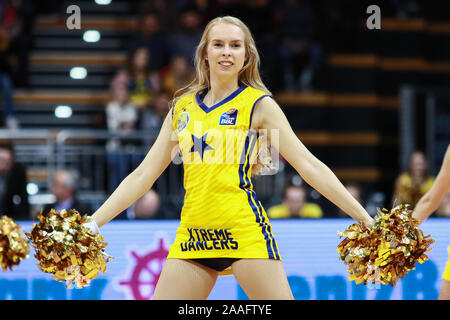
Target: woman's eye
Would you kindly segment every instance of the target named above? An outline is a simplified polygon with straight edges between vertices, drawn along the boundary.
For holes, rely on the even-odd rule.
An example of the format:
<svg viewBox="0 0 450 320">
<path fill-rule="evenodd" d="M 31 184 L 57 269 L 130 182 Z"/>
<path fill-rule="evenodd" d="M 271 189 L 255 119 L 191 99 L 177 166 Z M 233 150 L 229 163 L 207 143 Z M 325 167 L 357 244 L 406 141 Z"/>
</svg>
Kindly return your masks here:
<svg viewBox="0 0 450 320">
<path fill-rule="evenodd" d="M 234 44 L 233 47 L 240 47 L 242 45 L 238 44 Z"/>
<path fill-rule="evenodd" d="M 222 45 L 220 43 L 216 43 L 215 42 L 214 46 L 218 47 Z"/>
</svg>

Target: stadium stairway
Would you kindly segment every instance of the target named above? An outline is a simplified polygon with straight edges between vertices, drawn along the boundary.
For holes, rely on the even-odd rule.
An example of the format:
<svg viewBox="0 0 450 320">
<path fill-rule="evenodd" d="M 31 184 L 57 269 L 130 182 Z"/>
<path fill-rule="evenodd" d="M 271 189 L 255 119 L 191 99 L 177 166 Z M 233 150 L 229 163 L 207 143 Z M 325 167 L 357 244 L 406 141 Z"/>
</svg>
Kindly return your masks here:
<svg viewBox="0 0 450 320">
<path fill-rule="evenodd" d="M 135 9 L 133 5 L 126 1 L 113 1 L 110 5 L 104 6 L 97 5 L 92 1 L 76 1 L 81 11 L 81 29 L 69 30 L 66 25 L 66 20 L 69 15 L 42 15 L 38 16 L 34 30 L 34 45 L 30 57 L 29 81 L 30 85 L 30 90 L 15 90 L 15 104 L 20 124 L 24 128 L 50 128 L 56 130 L 66 128 L 104 128 L 104 108 L 108 100 L 108 86 L 117 69 L 126 65 L 126 41 L 131 31 L 137 26 L 134 19 Z M 55 118 L 54 110 L 57 105 L 68 105 L 73 109 L 71 118 Z M 83 79 L 74 79 L 70 77 L 70 70 L 74 67 L 84 67 L 87 71 L 87 76 Z M 100 32 L 100 40 L 96 42 L 87 42 L 83 40 L 83 34 L 89 30 L 96 30 Z M 60 8 L 66 8 L 72 4 L 67 0 Z"/>
<path fill-rule="evenodd" d="M 76 1 L 81 11 L 81 29 L 68 30 L 66 20 L 69 16 L 64 9 L 73 4 L 68 0 L 59 4 L 61 9 L 58 14 L 44 14 L 37 17 L 33 33 L 33 48 L 30 54 L 29 81 L 29 89 L 17 89 L 14 93 L 15 108 L 21 128 L 30 130 L 49 129 L 53 131 L 55 136 L 58 131 L 64 129 L 105 129 L 105 107 L 110 98 L 108 89 L 109 83 L 119 68 L 126 66 L 126 44 L 130 32 L 136 28 L 135 13 L 136 15 L 135 3 L 119 0 L 114 0 L 107 6 L 100 6 L 91 1 Z M 19 159 L 28 164 L 28 180 L 37 184 L 41 192 L 48 191 L 48 168 L 45 159 L 30 156 L 35 148 L 35 154 L 48 149 L 43 140 L 36 142 L 21 138 L 14 144 Z M 70 118 L 55 117 L 55 108 L 60 105 L 71 106 L 72 114 Z M 83 79 L 71 79 L 70 74 L 71 67 L 85 67 L 88 75 Z M 100 32 L 100 40 L 96 42 L 87 42 L 82 39 L 86 30 L 96 30 Z"/>
</svg>

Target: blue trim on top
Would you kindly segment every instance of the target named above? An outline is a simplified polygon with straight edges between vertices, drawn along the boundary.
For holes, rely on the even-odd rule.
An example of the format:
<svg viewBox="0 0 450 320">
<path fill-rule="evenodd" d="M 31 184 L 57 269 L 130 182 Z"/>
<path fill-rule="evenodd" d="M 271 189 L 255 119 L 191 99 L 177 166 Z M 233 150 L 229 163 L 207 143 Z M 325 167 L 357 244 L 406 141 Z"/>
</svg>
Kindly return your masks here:
<svg viewBox="0 0 450 320">
<path fill-rule="evenodd" d="M 265 95 L 263 95 L 256 100 L 253 105 L 251 111 L 249 125 L 249 130 L 251 127 L 253 113 L 255 106 L 259 100 L 261 100 L 263 98 L 268 96 L 274 98 L 271 95 L 267 94 Z"/>
<path fill-rule="evenodd" d="M 249 162 L 252 149 L 253 150 L 256 140 L 255 138 L 249 148 L 251 138 L 254 133 L 249 133 L 246 139 L 241 160 L 243 156 L 245 159 L 245 161 L 240 163 L 239 170 L 239 176 L 240 182 L 239 187 L 246 192 L 249 204 L 255 216 L 257 222 L 261 228 L 262 233 L 266 242 L 266 246 L 268 253 L 269 258 L 272 259 L 280 260 L 280 255 L 279 255 L 275 240 L 272 233 L 270 226 L 265 220 L 262 210 L 261 206 L 258 202 L 256 195 L 253 190 L 246 189 L 251 185 L 247 172 L 249 168 Z M 255 202 L 259 209 L 255 206 Z"/>
<path fill-rule="evenodd" d="M 203 102 L 202 100 L 204 96 L 205 95 L 200 95 L 200 91 L 196 93 L 196 99 L 197 103 L 202 110 L 207 113 L 208 113 L 228 102 L 234 98 L 239 94 L 246 88 L 247 88 L 247 85 L 243 85 L 240 87 L 224 99 L 211 107 L 208 108 Z"/>
<path fill-rule="evenodd" d="M 267 242 L 271 244 L 275 253 L 275 259 L 279 261 L 280 257 L 275 240 L 271 230 L 271 226 L 266 222 L 263 214 L 263 210 L 254 190 L 249 190 L 251 198 L 253 199 L 253 201 L 257 206 L 258 215 L 262 216 L 261 217 L 260 226 L 261 226 Z M 252 144 L 250 150 L 248 154 L 247 163 L 244 170 L 244 178 L 246 182 L 244 187 L 248 188 L 251 184 L 250 179 L 248 174 L 250 167 L 250 158 L 257 140 L 259 134 L 254 131 L 250 130 L 249 133 L 249 137 L 251 140 L 254 135 L 256 137 L 252 140 Z"/>
</svg>

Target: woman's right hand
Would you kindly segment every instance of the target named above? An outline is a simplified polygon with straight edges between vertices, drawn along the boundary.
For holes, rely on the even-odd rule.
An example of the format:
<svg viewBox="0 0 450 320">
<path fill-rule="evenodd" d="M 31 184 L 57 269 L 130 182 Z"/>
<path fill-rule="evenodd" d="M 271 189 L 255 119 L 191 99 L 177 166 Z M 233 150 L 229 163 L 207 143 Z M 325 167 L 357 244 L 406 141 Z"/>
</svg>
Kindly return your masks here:
<svg viewBox="0 0 450 320">
<path fill-rule="evenodd" d="M 93 232 L 99 234 L 100 234 L 100 230 L 97 224 L 94 219 L 90 218 L 88 218 L 88 222 L 84 223 L 83 226 L 89 229 Z"/>
<path fill-rule="evenodd" d="M 366 220 L 363 221 L 363 224 L 368 228 L 373 228 L 374 223 L 374 219 L 373 218 L 369 216 Z"/>
</svg>

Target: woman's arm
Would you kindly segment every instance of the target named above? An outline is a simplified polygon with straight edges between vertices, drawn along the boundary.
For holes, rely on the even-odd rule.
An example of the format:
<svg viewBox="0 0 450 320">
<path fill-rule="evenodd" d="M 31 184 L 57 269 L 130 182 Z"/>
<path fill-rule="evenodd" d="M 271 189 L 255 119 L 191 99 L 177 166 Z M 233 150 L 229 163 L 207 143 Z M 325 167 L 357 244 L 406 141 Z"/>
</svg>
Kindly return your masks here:
<svg viewBox="0 0 450 320">
<path fill-rule="evenodd" d="M 413 217 L 417 219 L 421 223 L 430 216 L 433 212 L 437 210 L 442 199 L 450 187 L 450 146 L 449 146 L 444 157 L 443 163 L 436 179 L 433 185 L 429 191 L 422 197 L 414 208 Z"/>
<path fill-rule="evenodd" d="M 272 145 L 277 148 L 283 157 L 289 162 L 308 184 L 318 191 L 342 210 L 357 221 L 363 223 L 367 226 L 373 226 L 373 220 L 370 216 L 357 200 L 353 198 L 331 170 L 314 156 L 302 143 L 294 133 L 286 117 L 276 102 L 271 97 L 265 97 L 259 101 L 254 112 L 252 128 L 257 129 L 268 129 L 268 135 Z M 278 130 L 279 134 L 279 141 L 274 141 L 271 137 L 271 130 Z"/>
<path fill-rule="evenodd" d="M 152 187 L 154 183 L 170 163 L 176 153 L 176 147 L 178 143 L 174 130 L 173 132 L 171 111 L 169 112 L 165 119 L 159 134 L 155 142 L 144 159 L 138 167 L 124 179 L 112 194 L 94 214 L 92 217 L 99 227 L 105 224 L 111 220 L 121 212 L 126 209 Z"/>
</svg>

